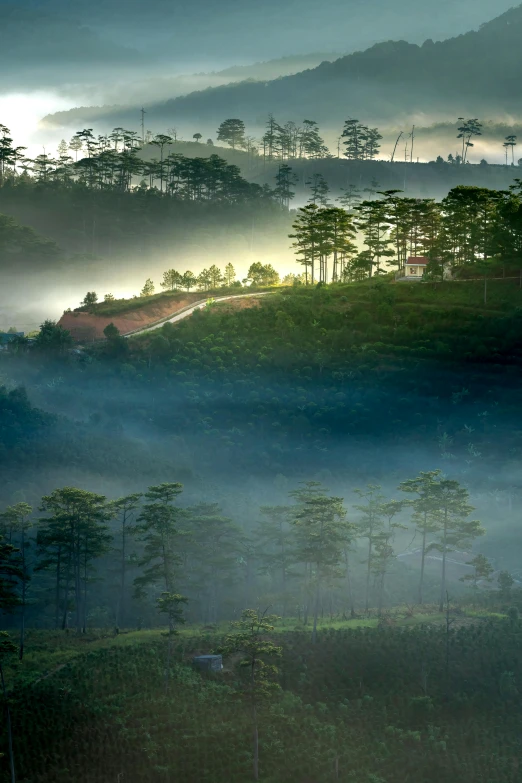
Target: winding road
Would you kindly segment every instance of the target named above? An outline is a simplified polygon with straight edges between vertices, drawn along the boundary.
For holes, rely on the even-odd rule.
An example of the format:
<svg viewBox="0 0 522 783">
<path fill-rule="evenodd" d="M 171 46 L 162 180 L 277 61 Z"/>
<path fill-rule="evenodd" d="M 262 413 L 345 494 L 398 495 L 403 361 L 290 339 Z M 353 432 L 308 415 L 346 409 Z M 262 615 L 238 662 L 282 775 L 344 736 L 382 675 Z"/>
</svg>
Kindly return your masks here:
<svg viewBox="0 0 522 783">
<path fill-rule="evenodd" d="M 172 315 L 162 319 L 159 321 L 145 327 L 125 333 L 123 337 L 133 337 L 159 328 L 168 323 L 175 323 L 191 315 L 197 310 L 206 305 L 210 298 L 206 298 L 183 308 Z M 254 297 L 258 297 L 275 293 L 271 291 L 266 291 L 257 293 L 247 294 L 232 295 L 220 297 L 211 297 L 212 301 L 219 302 L 234 299 L 240 299 Z"/>
</svg>

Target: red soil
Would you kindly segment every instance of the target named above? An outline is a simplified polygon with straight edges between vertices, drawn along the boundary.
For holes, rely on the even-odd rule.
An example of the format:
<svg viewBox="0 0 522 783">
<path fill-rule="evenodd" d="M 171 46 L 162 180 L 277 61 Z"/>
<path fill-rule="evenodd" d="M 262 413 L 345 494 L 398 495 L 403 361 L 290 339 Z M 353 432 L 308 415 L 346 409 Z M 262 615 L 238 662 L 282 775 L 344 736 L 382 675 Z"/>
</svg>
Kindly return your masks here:
<svg viewBox="0 0 522 783">
<path fill-rule="evenodd" d="M 70 331 L 75 340 L 88 342 L 104 338 L 103 331 L 108 324 L 112 323 L 119 329 L 120 333 L 124 334 L 154 323 L 180 310 L 192 302 L 204 298 L 204 294 L 190 294 L 180 299 L 151 302 L 151 304 L 121 314 L 110 316 L 93 314 L 85 312 L 74 312 L 64 313 L 58 323 L 64 328 Z"/>
</svg>

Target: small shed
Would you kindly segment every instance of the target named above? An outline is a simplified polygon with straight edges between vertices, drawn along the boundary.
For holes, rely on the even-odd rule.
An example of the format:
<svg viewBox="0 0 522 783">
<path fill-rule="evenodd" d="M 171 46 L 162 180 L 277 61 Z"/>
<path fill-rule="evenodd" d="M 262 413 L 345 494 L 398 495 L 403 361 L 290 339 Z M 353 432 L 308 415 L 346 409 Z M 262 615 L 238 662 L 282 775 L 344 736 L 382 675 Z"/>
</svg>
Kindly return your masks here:
<svg viewBox="0 0 522 783">
<path fill-rule="evenodd" d="M 201 671 L 214 672 L 220 672 L 223 668 L 222 655 L 201 655 L 193 657 L 193 666 Z"/>
<path fill-rule="evenodd" d="M 429 259 L 426 257 L 409 257 L 405 264 L 405 279 L 421 279 L 426 269 Z"/>
</svg>

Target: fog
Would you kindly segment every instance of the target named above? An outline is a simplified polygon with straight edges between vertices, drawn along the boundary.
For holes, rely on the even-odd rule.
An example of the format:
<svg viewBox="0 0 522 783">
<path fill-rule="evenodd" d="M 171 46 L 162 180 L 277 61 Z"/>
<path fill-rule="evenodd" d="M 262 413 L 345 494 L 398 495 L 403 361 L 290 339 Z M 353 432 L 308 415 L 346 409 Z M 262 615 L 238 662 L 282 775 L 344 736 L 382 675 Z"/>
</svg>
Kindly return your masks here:
<svg viewBox="0 0 522 783">
<path fill-rule="evenodd" d="M 441 469 L 447 477 L 456 479 L 469 489 L 475 517 L 481 520 L 488 533 L 478 544 L 497 568 L 507 568 L 518 574 L 522 547 L 511 537 L 518 521 L 520 499 L 518 458 L 508 458 L 499 472 L 498 465 L 504 437 L 513 424 L 498 405 L 507 392 L 502 380 L 486 372 L 488 390 L 479 384 L 456 402 L 448 402 L 453 390 L 470 381 L 464 368 L 444 369 L 437 389 L 408 397 L 410 411 L 426 410 L 426 434 L 420 443 L 379 414 L 379 423 L 369 420 L 355 435 L 333 430 L 328 434 L 316 427 L 310 440 L 290 435 L 281 449 L 270 432 L 256 425 L 238 447 L 224 447 L 221 439 L 230 432 L 232 417 L 238 426 L 251 419 L 253 409 L 248 390 L 233 396 L 221 389 L 221 384 L 194 379 L 196 397 L 188 397 L 181 386 L 158 379 L 152 393 L 147 381 L 134 381 L 112 372 L 108 366 L 85 367 L 65 362 L 43 364 L 35 360 L 0 363 L 2 383 L 25 385 L 32 403 L 60 417 L 61 426 L 76 449 L 85 438 L 85 450 L 70 467 L 28 466 L 22 477 L 7 471 L 0 497 L 7 504 L 23 489 L 29 502 L 36 503 L 39 495 L 59 486 L 80 486 L 114 498 L 162 480 L 180 481 L 186 485 L 182 503 L 216 502 L 245 530 L 251 530 L 258 517 L 259 506 L 287 504 L 289 492 L 302 481 L 318 480 L 334 494 L 344 498 L 353 517 L 356 498 L 352 490 L 370 483 L 379 484 L 387 497 L 398 498 L 397 484 L 424 471 Z M 346 401 L 377 410 L 402 391 L 400 382 L 390 376 L 381 389 L 368 386 L 362 392 L 360 381 L 345 379 L 342 388 Z M 286 386 L 270 374 L 262 373 L 257 384 L 255 406 L 272 404 L 274 394 L 281 398 L 295 398 L 295 386 Z M 340 389 L 313 383 L 306 393 L 323 405 L 334 404 Z M 213 411 L 217 437 L 209 439 L 198 426 L 206 411 Z M 415 542 L 411 530 L 398 535 L 397 553 L 411 552 Z M 93 468 L 99 448 L 104 451 L 104 465 L 108 458 L 112 468 Z M 486 435 L 478 429 L 485 423 L 484 410 L 489 416 Z M 235 384 L 232 374 L 226 382 Z"/>
<path fill-rule="evenodd" d="M 173 267 L 182 272 L 189 270 L 197 274 L 204 268 L 214 264 L 223 269 L 229 262 L 234 265 L 239 280 L 244 278 L 251 263 L 258 261 L 271 264 L 283 275 L 300 272 L 290 247 L 291 240 L 283 244 L 278 237 L 272 240 L 254 232 L 253 237 L 240 237 L 217 244 L 204 239 L 187 242 L 183 248 L 173 247 L 172 251 L 142 255 L 126 254 L 122 256 L 91 258 L 80 261 L 64 257 L 57 269 L 34 270 L 29 272 L 5 271 L 0 289 L 0 329 L 14 326 L 23 331 L 35 331 L 45 319 L 59 320 L 64 310 L 79 306 L 87 291 L 95 290 L 102 301 L 105 293 L 112 293 L 115 298 L 129 298 L 139 294 L 147 278 L 151 278 L 155 284 L 157 294 L 162 290 L 160 286 L 165 271 Z"/>
</svg>

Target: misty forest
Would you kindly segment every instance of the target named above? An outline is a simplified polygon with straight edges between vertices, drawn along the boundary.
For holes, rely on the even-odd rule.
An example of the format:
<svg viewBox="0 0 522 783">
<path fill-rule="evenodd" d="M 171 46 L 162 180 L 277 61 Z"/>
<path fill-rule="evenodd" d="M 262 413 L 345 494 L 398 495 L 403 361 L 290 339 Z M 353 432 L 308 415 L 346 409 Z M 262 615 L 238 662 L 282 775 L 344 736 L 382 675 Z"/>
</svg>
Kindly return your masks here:
<svg viewBox="0 0 522 783">
<path fill-rule="evenodd" d="M 517 96 L 521 70 L 522 8 L 484 0 L 431 1 L 363 4 L 327 0 L 322 20 L 309 0 L 297 11 L 290 3 L 202 3 L 196 9 L 154 0 L 76 2 L 0 3 L 0 61 L 6 72 L 0 95 L 0 783 L 522 783 L 522 429 L 519 423 L 522 373 L 522 117 Z"/>
</svg>

